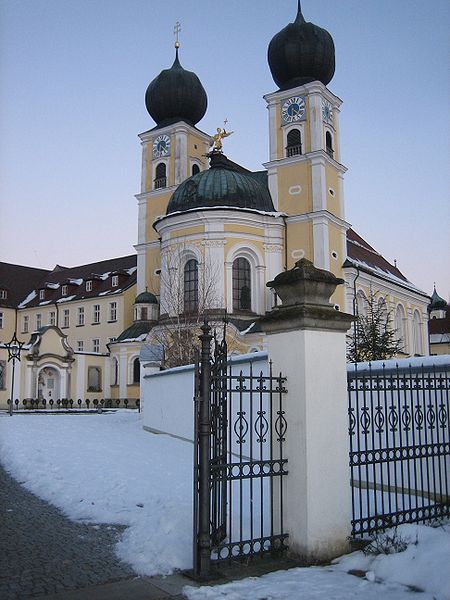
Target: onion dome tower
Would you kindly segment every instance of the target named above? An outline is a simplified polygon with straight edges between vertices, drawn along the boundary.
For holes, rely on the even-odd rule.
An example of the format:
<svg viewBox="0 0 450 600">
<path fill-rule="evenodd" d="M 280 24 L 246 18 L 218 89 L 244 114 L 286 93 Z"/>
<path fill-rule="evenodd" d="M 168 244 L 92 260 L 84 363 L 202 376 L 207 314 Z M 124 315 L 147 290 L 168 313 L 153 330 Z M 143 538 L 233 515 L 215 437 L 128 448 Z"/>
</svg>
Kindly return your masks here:
<svg viewBox="0 0 450 600">
<path fill-rule="evenodd" d="M 431 302 L 428 307 L 428 310 L 430 313 L 434 311 L 446 311 L 447 307 L 447 302 L 441 297 L 439 295 L 436 290 L 436 288 L 434 285 L 434 290 L 432 295 L 431 298 Z"/>
<path fill-rule="evenodd" d="M 289 24 L 272 38 L 268 48 L 268 60 L 272 76 L 275 82 L 281 90 L 286 90 L 315 81 L 319 81 L 326 85 L 331 81 L 335 71 L 335 51 L 333 39 L 327 31 L 305 20 L 302 14 L 300 0 L 298 0 L 298 11 L 295 21 Z"/>
<path fill-rule="evenodd" d="M 146 109 L 160 128 L 177 122 L 183 121 L 194 127 L 203 117 L 207 108 L 207 95 L 198 77 L 195 73 L 184 69 L 181 65 L 179 59 L 179 45 L 178 40 L 175 45 L 176 49 L 176 55 L 172 68 L 163 70 L 148 86 L 145 96 Z"/>
<path fill-rule="evenodd" d="M 183 182 L 172 195 L 168 205 L 166 214 L 204 208 L 229 208 L 248 209 L 269 212 L 275 211 L 268 188 L 260 183 L 253 174 L 231 161 L 221 152 L 211 152 L 210 157 L 210 168 L 194 175 Z"/>
</svg>

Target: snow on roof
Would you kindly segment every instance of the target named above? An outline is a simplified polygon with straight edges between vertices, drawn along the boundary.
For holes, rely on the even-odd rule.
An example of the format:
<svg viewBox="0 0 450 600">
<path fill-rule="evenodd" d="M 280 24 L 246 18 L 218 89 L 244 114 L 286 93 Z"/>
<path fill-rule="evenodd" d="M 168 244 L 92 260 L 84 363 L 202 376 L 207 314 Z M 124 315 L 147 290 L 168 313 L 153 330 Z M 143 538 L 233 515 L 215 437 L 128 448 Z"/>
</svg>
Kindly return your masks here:
<svg viewBox="0 0 450 600">
<path fill-rule="evenodd" d="M 55 302 L 60 303 L 67 302 L 72 300 L 77 296 L 75 295 L 71 295 L 73 296 L 69 296 L 62 298 L 59 299 Z"/>
<path fill-rule="evenodd" d="M 426 295 L 424 292 L 405 279 L 402 279 L 383 269 L 379 267 L 375 267 L 361 260 L 358 260 L 347 256 L 347 262 L 351 264 L 356 267 L 360 267 L 373 274 L 382 277 L 418 293 L 422 295 Z"/>
<path fill-rule="evenodd" d="M 57 289 L 61 286 L 59 285 L 61 284 L 57 283 L 46 282 L 45 285 L 46 288 L 53 289 Z"/>
<path fill-rule="evenodd" d="M 36 298 L 37 294 L 35 290 L 32 290 L 28 295 L 18 306 L 18 308 L 22 308 L 24 307 L 35 298 Z"/>
<path fill-rule="evenodd" d="M 137 271 L 137 267 L 133 267 L 131 268 L 126 270 L 129 275 L 131 275 L 135 272 Z"/>
<path fill-rule="evenodd" d="M 70 284 L 77 285 L 79 285 L 78 286 L 82 284 L 83 280 L 82 278 L 68 278 L 68 280 L 67 280 Z"/>
</svg>

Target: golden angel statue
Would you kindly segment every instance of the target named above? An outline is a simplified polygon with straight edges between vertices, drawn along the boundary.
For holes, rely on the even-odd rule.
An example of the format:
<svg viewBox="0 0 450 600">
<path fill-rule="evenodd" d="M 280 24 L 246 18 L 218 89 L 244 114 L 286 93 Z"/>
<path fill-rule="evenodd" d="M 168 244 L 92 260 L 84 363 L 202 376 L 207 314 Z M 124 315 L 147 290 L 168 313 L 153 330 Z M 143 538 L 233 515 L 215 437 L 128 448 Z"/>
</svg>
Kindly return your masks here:
<svg viewBox="0 0 450 600">
<path fill-rule="evenodd" d="M 210 147 L 214 145 L 213 152 L 221 152 L 223 144 L 222 143 L 222 139 L 229 136 L 233 133 L 232 131 L 228 132 L 227 132 L 224 127 L 223 129 L 219 127 L 217 129 L 217 133 L 212 136 L 212 140 L 213 140 L 210 145 Z"/>
</svg>

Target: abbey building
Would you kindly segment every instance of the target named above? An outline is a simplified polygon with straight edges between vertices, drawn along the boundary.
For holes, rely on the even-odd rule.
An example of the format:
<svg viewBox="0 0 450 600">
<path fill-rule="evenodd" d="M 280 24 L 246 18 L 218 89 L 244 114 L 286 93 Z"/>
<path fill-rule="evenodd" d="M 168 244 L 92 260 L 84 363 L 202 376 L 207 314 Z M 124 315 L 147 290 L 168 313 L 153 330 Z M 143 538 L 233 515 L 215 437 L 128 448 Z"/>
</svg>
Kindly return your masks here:
<svg viewBox="0 0 450 600">
<path fill-rule="evenodd" d="M 263 96 L 268 108 L 268 124 L 269 156 L 261 171 L 251 172 L 225 155 L 227 131 L 221 128 L 212 136 L 197 127 L 207 109 L 207 94 L 196 74 L 182 67 L 178 42 L 172 67 L 162 71 L 148 86 L 144 100 L 155 125 L 140 135 L 142 150 L 141 188 L 137 198 L 139 209 L 136 255 L 70 268 L 58 267 L 51 271 L 0 264 L 0 403 L 5 404 L 12 373 L 4 345 L 15 331 L 24 344 L 16 386 L 18 398 L 44 396 L 125 398 L 139 396 L 139 359 L 156 364 L 179 364 L 191 357 L 189 334 L 205 311 L 213 320 L 227 314 L 230 349 L 239 353 L 264 349 L 265 341 L 257 320 L 278 301 L 266 284 L 302 257 L 346 280 L 332 298 L 336 310 L 354 313 L 366 311 L 367 299 L 372 296 L 392 315 L 403 355 L 428 354 L 427 309 L 430 299 L 353 230 L 345 218 L 344 185 L 345 166 L 341 163 L 339 118 L 342 102 L 330 89 L 335 67 L 334 42 L 327 31 L 305 20 L 299 7 L 295 20 L 274 36 L 268 48 L 268 62 L 277 89 Z M 19 269 L 25 269 L 26 276 L 18 277 Z"/>
</svg>

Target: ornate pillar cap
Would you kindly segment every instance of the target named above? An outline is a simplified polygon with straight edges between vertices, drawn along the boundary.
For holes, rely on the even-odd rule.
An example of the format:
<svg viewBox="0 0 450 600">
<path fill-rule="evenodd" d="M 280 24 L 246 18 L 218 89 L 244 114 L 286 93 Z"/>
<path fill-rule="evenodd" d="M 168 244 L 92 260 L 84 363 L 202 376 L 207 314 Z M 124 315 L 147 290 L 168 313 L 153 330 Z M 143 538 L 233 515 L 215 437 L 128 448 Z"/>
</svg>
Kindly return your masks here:
<svg viewBox="0 0 450 600">
<path fill-rule="evenodd" d="M 296 262 L 293 268 L 277 275 L 273 281 L 266 283 L 267 287 L 273 288 L 282 301 L 282 305 L 276 307 L 260 319 L 261 328 L 267 333 L 273 333 L 290 330 L 301 329 L 315 329 L 347 331 L 354 317 L 348 314 L 337 311 L 329 301 L 337 286 L 343 284 L 344 280 L 325 270 L 316 268 L 311 261 L 303 258 Z"/>
</svg>

